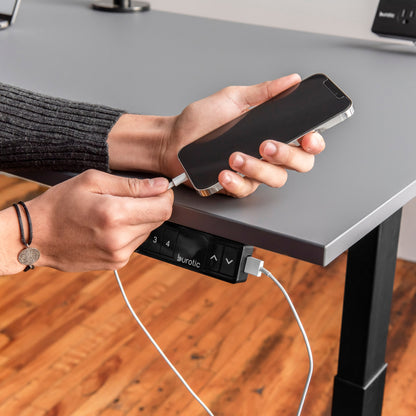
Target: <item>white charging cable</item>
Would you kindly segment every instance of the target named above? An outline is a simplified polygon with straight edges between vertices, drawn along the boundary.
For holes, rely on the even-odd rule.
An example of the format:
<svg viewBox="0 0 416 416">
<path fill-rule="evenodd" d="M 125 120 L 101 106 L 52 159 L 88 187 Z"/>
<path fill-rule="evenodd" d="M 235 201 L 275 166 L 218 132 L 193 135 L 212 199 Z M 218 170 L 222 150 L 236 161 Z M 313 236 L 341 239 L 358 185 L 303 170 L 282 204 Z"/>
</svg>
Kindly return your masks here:
<svg viewBox="0 0 416 416">
<path fill-rule="evenodd" d="M 312 353 L 308 338 L 297 312 L 287 292 L 281 284 L 273 275 L 273 274 L 263 267 L 264 261 L 251 257 L 246 258 L 245 272 L 255 276 L 260 276 L 262 273 L 269 277 L 279 288 L 281 290 L 289 305 L 295 318 L 304 339 L 308 354 L 309 360 L 309 371 L 299 407 L 298 406 L 297 416 L 301 415 L 302 410 L 313 373 L 313 360 Z M 186 388 L 210 416 L 214 416 L 212 412 L 192 389 L 174 366 L 169 360 L 165 354 L 150 334 L 144 325 L 140 320 L 131 305 L 128 299 L 118 274 L 117 270 L 114 270 L 114 274 L 117 280 L 123 298 L 131 314 L 159 353 Z"/>
<path fill-rule="evenodd" d="M 173 189 L 171 188 L 176 187 L 185 182 L 188 178 L 185 172 L 182 173 L 171 180 L 169 184 L 168 189 Z"/>
<path fill-rule="evenodd" d="M 121 293 L 126 304 L 130 312 L 136 321 L 149 339 L 159 353 L 179 379 L 191 394 L 199 403 L 210 416 L 215 416 L 212 412 L 192 389 L 183 377 L 167 357 L 163 351 L 156 342 L 151 335 L 147 329 L 138 317 L 131 305 L 128 299 L 121 281 L 118 274 L 117 270 L 114 270 L 114 274 L 117 280 Z"/>
<path fill-rule="evenodd" d="M 275 278 L 271 272 L 264 268 L 264 261 L 257 259 L 253 257 L 248 257 L 246 261 L 245 270 L 246 273 L 256 276 L 261 276 L 262 273 L 271 279 L 279 288 L 283 294 L 287 301 L 290 307 L 298 325 L 303 337 L 306 346 L 309 359 L 309 369 L 307 378 L 301 400 L 299 407 L 298 406 L 297 416 L 300 416 L 302 411 L 312 376 L 313 370 L 313 359 L 311 347 L 308 338 L 298 314 L 288 294 L 280 282 Z"/>
</svg>

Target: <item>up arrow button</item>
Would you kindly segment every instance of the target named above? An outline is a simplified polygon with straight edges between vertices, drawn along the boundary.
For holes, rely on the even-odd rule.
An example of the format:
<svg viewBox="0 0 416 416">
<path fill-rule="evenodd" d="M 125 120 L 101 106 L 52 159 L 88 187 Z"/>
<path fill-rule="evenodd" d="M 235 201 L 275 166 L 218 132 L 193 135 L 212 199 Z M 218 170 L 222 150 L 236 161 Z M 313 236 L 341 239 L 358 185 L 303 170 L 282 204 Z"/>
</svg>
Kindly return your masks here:
<svg viewBox="0 0 416 416">
<path fill-rule="evenodd" d="M 212 271 L 218 272 L 220 268 L 220 261 L 224 247 L 221 245 L 215 245 L 210 251 L 207 263 L 207 268 L 211 270 Z"/>
</svg>

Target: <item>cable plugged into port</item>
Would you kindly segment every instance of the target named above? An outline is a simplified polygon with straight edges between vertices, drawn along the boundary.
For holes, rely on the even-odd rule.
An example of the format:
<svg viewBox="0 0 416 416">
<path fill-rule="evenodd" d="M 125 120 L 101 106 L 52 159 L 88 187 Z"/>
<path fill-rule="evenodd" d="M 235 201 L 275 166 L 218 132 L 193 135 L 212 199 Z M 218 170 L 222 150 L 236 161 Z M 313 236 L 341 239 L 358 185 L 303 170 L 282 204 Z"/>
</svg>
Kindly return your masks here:
<svg viewBox="0 0 416 416">
<path fill-rule="evenodd" d="M 297 412 L 297 416 L 301 414 L 313 372 L 313 360 L 311 348 L 305 331 L 295 308 L 288 294 L 279 281 L 263 266 L 265 261 L 252 257 L 254 247 L 170 222 L 165 222 L 163 225 L 153 231 L 148 238 L 136 251 L 151 257 L 231 283 L 238 283 L 246 281 L 248 274 L 258 277 L 265 273 L 279 288 L 285 297 L 292 311 L 304 339 L 309 357 L 309 371 L 299 407 Z M 213 416 L 212 412 L 191 388 L 159 347 L 135 313 L 128 300 L 117 272 L 114 272 L 125 302 L 131 313 L 155 347 L 188 390 L 204 409 L 208 415 Z M 178 183 L 185 179 L 183 177 L 178 179 Z"/>
<path fill-rule="evenodd" d="M 183 172 L 183 173 L 177 176 L 170 181 L 168 189 L 171 189 L 178 186 L 186 181 L 188 178 L 185 172 Z"/>
<path fill-rule="evenodd" d="M 313 371 L 313 360 L 311 348 L 305 331 L 295 308 L 288 294 L 279 281 L 275 278 L 271 272 L 264 268 L 264 261 L 253 257 L 249 253 L 245 254 L 243 249 L 241 259 L 241 264 L 244 264 L 244 275 L 250 274 L 256 276 L 260 276 L 264 274 L 270 278 L 280 289 L 288 302 L 303 336 L 306 346 L 309 358 L 309 370 L 307 378 L 299 407 L 298 406 L 297 416 L 300 416 L 303 408 Z M 121 292 L 125 302 L 129 310 L 136 321 L 145 333 L 151 342 L 176 375 L 198 403 L 202 406 L 206 413 L 210 416 L 214 416 L 212 412 L 208 407 L 191 388 L 179 372 L 169 360 L 162 350 L 154 340 L 133 309 L 127 297 L 117 271 L 114 271 Z"/>
<path fill-rule="evenodd" d="M 260 277 L 262 273 L 261 269 L 262 269 L 264 265 L 264 261 L 258 259 L 250 256 L 248 257 L 247 257 L 245 266 L 244 271 L 248 274 Z"/>
</svg>

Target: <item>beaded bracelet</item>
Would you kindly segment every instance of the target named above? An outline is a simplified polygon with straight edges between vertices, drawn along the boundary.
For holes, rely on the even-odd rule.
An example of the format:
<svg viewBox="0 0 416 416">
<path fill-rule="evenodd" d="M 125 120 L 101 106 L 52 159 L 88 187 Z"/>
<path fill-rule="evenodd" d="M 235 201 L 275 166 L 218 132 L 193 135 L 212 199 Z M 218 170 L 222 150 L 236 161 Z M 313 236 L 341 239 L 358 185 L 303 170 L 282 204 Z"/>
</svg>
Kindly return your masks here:
<svg viewBox="0 0 416 416">
<path fill-rule="evenodd" d="M 25 203 L 20 201 L 16 204 L 15 202 L 13 205 L 16 211 L 18 219 L 20 231 L 20 238 L 22 243 L 25 247 L 18 255 L 18 259 L 19 263 L 26 266 L 24 270 L 26 272 L 30 270 L 34 269 L 34 263 L 39 259 L 40 255 L 39 250 L 29 246 L 32 242 L 33 236 L 32 221 L 29 212 Z M 25 212 L 29 228 L 29 236 L 28 241 L 26 241 L 22 219 L 20 209 L 18 205 L 22 206 Z"/>
</svg>

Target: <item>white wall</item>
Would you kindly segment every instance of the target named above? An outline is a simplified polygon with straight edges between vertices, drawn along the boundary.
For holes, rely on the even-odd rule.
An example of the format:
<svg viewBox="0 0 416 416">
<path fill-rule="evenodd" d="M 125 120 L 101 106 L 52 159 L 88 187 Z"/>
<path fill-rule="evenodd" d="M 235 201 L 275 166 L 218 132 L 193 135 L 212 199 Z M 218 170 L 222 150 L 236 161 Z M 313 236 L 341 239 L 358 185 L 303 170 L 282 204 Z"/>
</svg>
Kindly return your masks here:
<svg viewBox="0 0 416 416">
<path fill-rule="evenodd" d="M 150 0 L 152 8 L 161 10 L 247 23 L 314 32 L 369 39 L 377 39 L 370 30 L 379 0 L 313 0 L 184 0 Z"/>
<path fill-rule="evenodd" d="M 387 42 L 401 42 L 379 38 L 370 31 L 379 1 L 375 0 L 270 0 L 150 0 L 152 9 L 240 22 L 320 33 Z M 416 262 L 416 198 L 404 207 L 399 247 L 399 258 Z"/>
</svg>

